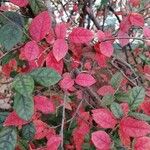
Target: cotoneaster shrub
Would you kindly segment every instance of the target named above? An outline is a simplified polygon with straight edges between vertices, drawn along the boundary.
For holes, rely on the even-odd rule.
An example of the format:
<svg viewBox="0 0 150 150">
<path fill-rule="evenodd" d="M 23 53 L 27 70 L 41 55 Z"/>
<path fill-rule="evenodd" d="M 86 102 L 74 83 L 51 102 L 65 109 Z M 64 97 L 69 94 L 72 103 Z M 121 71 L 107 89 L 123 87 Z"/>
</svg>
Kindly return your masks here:
<svg viewBox="0 0 150 150">
<path fill-rule="evenodd" d="M 0 150 L 55 150 L 59 149 L 64 150 L 150 150 L 150 57 L 150 53 L 149 49 L 150 43 L 150 24 L 149 20 L 150 14 L 150 5 L 148 1 L 140 0 L 103 0 L 99 1 L 89 0 L 71 0 L 67 1 L 55 0 L 10 0 L 8 1 L 2 0 L 0 10 L 0 61 L 1 65 L 0 82 Z"/>
</svg>

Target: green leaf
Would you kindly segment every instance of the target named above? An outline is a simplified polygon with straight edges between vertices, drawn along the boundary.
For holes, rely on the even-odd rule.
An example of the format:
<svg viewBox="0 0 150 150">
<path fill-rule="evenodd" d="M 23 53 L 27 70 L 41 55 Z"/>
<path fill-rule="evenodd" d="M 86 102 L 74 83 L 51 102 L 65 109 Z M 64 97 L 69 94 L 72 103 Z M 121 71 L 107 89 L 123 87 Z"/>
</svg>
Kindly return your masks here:
<svg viewBox="0 0 150 150">
<path fill-rule="evenodd" d="M 29 0 L 29 3 L 32 10 L 34 14 L 37 14 L 42 11 L 46 10 L 46 8 L 43 2 L 44 1 L 38 0 Z"/>
<path fill-rule="evenodd" d="M 21 29 L 16 25 L 12 23 L 13 24 L 9 23 L 5 25 L 0 28 L 0 44 L 7 50 L 11 50 L 15 45 L 21 41 L 23 33 L 22 35 L 22 33 Z"/>
<path fill-rule="evenodd" d="M 121 73 L 120 72 L 116 72 L 118 73 L 115 73 L 112 77 L 110 82 L 113 88 L 114 87 L 116 89 L 119 87 L 123 79 L 123 77 Z"/>
<path fill-rule="evenodd" d="M 101 0 L 101 5 L 106 5 L 109 1 L 110 0 Z"/>
<path fill-rule="evenodd" d="M 57 72 L 52 69 L 48 68 L 41 68 L 37 69 L 31 72 L 31 74 L 30 74 L 37 83 L 45 87 L 48 87 L 54 85 L 60 81 L 61 77 Z"/>
<path fill-rule="evenodd" d="M 33 139 L 35 132 L 35 128 L 33 123 L 29 123 L 29 124 L 23 126 L 22 131 L 22 136 L 25 140 L 29 141 Z"/>
<path fill-rule="evenodd" d="M 11 22 L 12 23 L 13 23 L 20 26 L 21 27 L 23 27 L 24 23 L 24 20 L 22 16 L 18 13 L 10 11 L 5 11 L 7 12 L 3 12 L 0 16 L 0 24 L 4 25 Z"/>
<path fill-rule="evenodd" d="M 110 108 L 115 117 L 119 119 L 122 118 L 123 114 L 123 111 L 121 107 L 118 103 L 115 102 L 111 104 Z"/>
<path fill-rule="evenodd" d="M 134 112 L 130 112 L 129 115 L 130 116 L 135 117 L 133 118 L 145 121 L 150 121 L 150 116 L 146 115 L 146 114 Z"/>
<path fill-rule="evenodd" d="M 8 116 L 9 112 L 0 112 L 0 127 L 4 126 L 3 125 L 3 121 L 4 122 L 6 117 Z"/>
<path fill-rule="evenodd" d="M 14 106 L 13 106 L 19 117 L 21 117 L 23 119 L 28 121 L 29 120 L 30 120 L 34 112 L 34 104 L 32 96 L 24 96 L 18 93 L 17 92 L 14 98 Z"/>
<path fill-rule="evenodd" d="M 16 76 L 13 83 L 13 87 L 15 90 L 17 92 L 25 96 L 27 96 L 31 94 L 33 92 L 34 88 L 34 81 L 30 75 L 22 75 L 20 74 Z"/>
<path fill-rule="evenodd" d="M 136 110 L 140 104 L 144 101 L 145 95 L 145 89 L 142 87 L 137 87 L 139 86 L 132 88 L 129 92 L 129 104 L 132 110 Z"/>
<path fill-rule="evenodd" d="M 128 102 L 129 96 L 129 94 L 121 91 L 117 91 L 115 94 L 115 100 L 119 101 L 120 102 Z"/>
<path fill-rule="evenodd" d="M 13 128 L 5 128 L 7 127 L 3 128 L 0 132 L 0 149 L 3 150 L 15 150 L 15 148 L 17 141 L 17 134 L 15 129 Z"/>
<path fill-rule="evenodd" d="M 114 100 L 114 96 L 112 95 L 106 95 L 102 98 L 101 105 L 103 106 L 107 106 L 111 105 Z"/>
<path fill-rule="evenodd" d="M 28 141 L 21 139 L 20 139 L 17 144 L 17 146 L 18 144 L 20 149 L 21 147 L 21 150 L 28 150 L 29 148 L 29 146 Z"/>
</svg>

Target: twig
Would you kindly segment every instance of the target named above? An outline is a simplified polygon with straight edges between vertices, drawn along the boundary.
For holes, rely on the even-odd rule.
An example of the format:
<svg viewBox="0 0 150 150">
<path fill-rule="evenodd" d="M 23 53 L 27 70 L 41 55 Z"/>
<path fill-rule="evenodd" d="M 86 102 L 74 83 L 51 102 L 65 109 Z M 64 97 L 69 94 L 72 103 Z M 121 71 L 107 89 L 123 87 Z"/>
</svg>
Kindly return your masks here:
<svg viewBox="0 0 150 150">
<path fill-rule="evenodd" d="M 67 93 L 65 93 L 64 98 L 63 108 L 62 117 L 61 128 L 60 132 L 61 140 L 61 150 L 64 150 L 63 146 L 64 144 L 64 131 L 65 117 L 65 109 L 67 98 Z"/>
</svg>

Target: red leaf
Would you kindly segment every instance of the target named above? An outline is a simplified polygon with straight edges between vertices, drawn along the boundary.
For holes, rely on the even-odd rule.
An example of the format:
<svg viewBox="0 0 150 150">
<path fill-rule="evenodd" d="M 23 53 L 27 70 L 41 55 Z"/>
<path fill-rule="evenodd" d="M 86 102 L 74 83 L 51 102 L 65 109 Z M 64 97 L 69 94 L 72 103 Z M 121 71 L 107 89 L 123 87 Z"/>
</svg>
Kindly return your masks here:
<svg viewBox="0 0 150 150">
<path fill-rule="evenodd" d="M 91 75 L 85 73 L 81 73 L 78 75 L 77 76 L 75 80 L 76 84 L 77 84 L 81 86 L 88 87 L 94 84 L 96 81 Z"/>
<path fill-rule="evenodd" d="M 128 118 L 123 118 L 120 123 L 120 129 L 129 136 L 132 137 L 137 137 L 144 136 L 150 133 L 150 125 L 144 121 L 140 121 L 132 118 L 130 117 L 126 117 Z"/>
<path fill-rule="evenodd" d="M 145 114 L 150 115 L 150 101 L 144 101 L 141 105 L 141 109 L 143 110 Z"/>
<path fill-rule="evenodd" d="M 127 116 L 129 111 L 129 107 L 128 103 L 121 103 L 120 105 L 124 114 L 124 116 Z"/>
<path fill-rule="evenodd" d="M 55 70 L 60 74 L 62 74 L 64 64 L 62 59 L 61 61 L 60 59 L 59 63 L 54 57 L 52 52 L 49 52 L 48 56 L 47 54 L 46 62 L 46 66 Z"/>
<path fill-rule="evenodd" d="M 69 37 L 71 42 L 76 43 L 87 43 L 89 42 L 93 39 L 94 35 L 93 34 L 90 30 L 80 27 L 76 28 L 74 28 L 70 34 Z"/>
<path fill-rule="evenodd" d="M 35 59 L 39 56 L 40 51 L 38 46 L 36 42 L 35 41 L 31 41 L 27 43 L 26 44 L 23 50 L 24 56 L 28 61 L 31 61 Z"/>
<path fill-rule="evenodd" d="M 95 122 L 103 128 L 114 128 L 117 123 L 117 122 L 111 111 L 110 111 L 107 109 L 94 109 L 96 110 L 92 110 L 93 115 L 92 113 L 92 115 Z"/>
<path fill-rule="evenodd" d="M 61 137 L 56 135 L 51 136 L 48 140 L 47 145 L 47 149 L 52 150 L 58 150 L 58 148 L 61 142 Z"/>
<path fill-rule="evenodd" d="M 67 30 L 67 25 L 64 23 L 59 23 L 61 24 L 57 24 L 55 28 L 55 32 L 57 39 L 65 39 L 66 34 Z"/>
<path fill-rule="evenodd" d="M 66 42 L 64 42 L 66 41 L 62 39 L 58 39 L 54 42 L 53 49 L 53 54 L 57 61 L 59 61 L 63 58 L 64 58 L 68 51 L 68 46 Z"/>
<path fill-rule="evenodd" d="M 97 53 L 96 52 L 95 59 L 100 67 L 107 67 L 107 57 L 101 54 Z"/>
<path fill-rule="evenodd" d="M 120 30 L 123 32 L 128 33 L 129 30 L 131 26 L 131 22 L 129 21 L 129 17 L 127 16 L 128 17 L 124 17 L 120 24 Z"/>
<path fill-rule="evenodd" d="M 111 146 L 111 140 L 108 134 L 104 131 L 97 131 L 92 133 L 92 139 L 91 137 L 93 144 L 94 142 L 95 147 L 100 150 L 110 150 Z"/>
<path fill-rule="evenodd" d="M 150 37 L 150 28 L 148 27 L 144 27 L 143 29 L 143 33 L 145 37 L 145 38 L 149 39 Z M 146 40 L 145 43 L 146 41 L 147 46 L 150 46 L 150 40 Z"/>
<path fill-rule="evenodd" d="M 10 2 L 20 7 L 24 7 L 27 6 L 28 2 L 28 0 L 9 0 Z"/>
<path fill-rule="evenodd" d="M 150 148 L 150 137 L 139 137 L 141 138 L 137 138 L 135 141 L 134 150 L 149 150 Z"/>
<path fill-rule="evenodd" d="M 38 42 L 42 40 L 44 37 L 45 39 L 46 34 L 49 33 L 51 25 L 51 19 L 48 12 L 46 11 L 45 11 L 41 13 L 33 19 L 30 25 L 29 30 L 31 36 L 34 40 Z"/>
<path fill-rule="evenodd" d="M 41 139 L 45 137 L 46 137 L 49 132 L 48 125 L 40 120 L 35 120 L 34 123 L 36 131 L 34 138 L 37 139 Z"/>
<path fill-rule="evenodd" d="M 35 109 L 39 110 L 40 111 L 45 114 L 47 114 L 55 112 L 55 107 L 52 101 L 46 97 L 44 96 L 35 96 L 34 99 L 35 105 Z"/>
<path fill-rule="evenodd" d="M 131 25 L 142 27 L 144 26 L 144 18 L 141 14 L 137 13 L 132 13 L 129 15 L 129 19 L 131 23 Z"/>
<path fill-rule="evenodd" d="M 127 33 L 123 32 L 120 30 L 118 34 L 118 38 L 121 46 L 123 47 L 129 43 L 129 35 Z M 126 38 L 127 38 L 127 39 L 126 40 Z"/>
<path fill-rule="evenodd" d="M 145 26 L 143 29 L 143 33 L 146 38 L 150 38 L 150 28 Z"/>
<path fill-rule="evenodd" d="M 28 122 L 19 117 L 15 111 L 14 111 L 10 113 L 7 117 L 3 125 L 6 126 L 21 126 L 28 123 Z"/>
<path fill-rule="evenodd" d="M 126 136 L 126 132 L 125 134 L 122 130 L 117 131 L 119 132 L 119 136 L 121 141 L 124 146 L 129 147 L 130 147 L 131 141 L 129 136 L 127 134 Z"/>
<path fill-rule="evenodd" d="M 106 41 L 104 42 L 100 42 L 99 46 L 100 50 L 100 52 L 104 55 L 108 57 L 111 57 L 113 53 L 114 49 L 111 42 L 110 41 Z"/>
<path fill-rule="evenodd" d="M 129 0 L 129 3 L 134 7 L 141 5 L 140 4 L 140 0 Z"/>
<path fill-rule="evenodd" d="M 97 91 L 98 94 L 104 96 L 108 94 L 114 94 L 115 91 L 112 86 L 108 85 L 106 85 L 102 87 Z"/>
<path fill-rule="evenodd" d="M 63 78 L 60 82 L 60 87 L 65 90 L 67 90 L 73 87 L 74 83 L 74 80 L 72 79 L 70 74 L 69 73 L 65 73 L 67 74 L 63 75 Z"/>
</svg>

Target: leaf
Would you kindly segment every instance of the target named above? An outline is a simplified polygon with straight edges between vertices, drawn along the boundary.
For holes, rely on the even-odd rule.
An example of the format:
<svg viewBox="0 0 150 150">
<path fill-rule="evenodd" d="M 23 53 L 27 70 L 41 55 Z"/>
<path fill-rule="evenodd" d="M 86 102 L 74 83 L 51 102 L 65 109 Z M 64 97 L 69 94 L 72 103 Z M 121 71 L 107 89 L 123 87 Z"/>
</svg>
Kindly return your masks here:
<svg viewBox="0 0 150 150">
<path fill-rule="evenodd" d="M 75 80 L 76 84 L 80 85 L 81 86 L 88 87 L 94 84 L 95 84 L 96 80 L 89 74 L 84 73 L 80 73 L 79 76 L 78 74 Z"/>
<path fill-rule="evenodd" d="M 9 113 L 7 112 L 0 112 L 0 127 L 4 126 L 3 125 L 3 123 L 7 117 Z"/>
<path fill-rule="evenodd" d="M 120 123 L 120 126 L 121 130 L 129 136 L 132 137 L 137 137 L 144 136 L 150 133 L 150 125 L 144 121 L 140 121 L 136 119 L 134 119 L 130 117 L 125 117 L 127 118 L 123 118 Z"/>
<path fill-rule="evenodd" d="M 102 106 L 107 106 L 112 104 L 114 100 L 114 96 L 112 95 L 105 95 L 102 99 L 102 100 L 101 102 Z"/>
<path fill-rule="evenodd" d="M 60 81 L 61 77 L 61 76 L 52 69 L 48 68 L 46 68 L 42 67 L 44 68 L 39 68 L 32 71 L 30 74 L 36 82 L 40 84 L 45 87 L 48 87 L 56 84 Z"/>
<path fill-rule="evenodd" d="M 0 24 L 4 25 L 8 23 L 10 23 L 10 21 L 17 25 L 20 25 L 18 26 L 23 27 L 24 23 L 24 20 L 22 16 L 18 13 L 11 11 L 7 11 L 2 13 L 4 15 L 0 15 Z"/>
<path fill-rule="evenodd" d="M 47 136 L 48 134 L 48 129 L 49 131 L 48 126 L 48 125 L 40 120 L 36 120 L 35 119 L 34 124 L 36 131 L 34 138 L 37 139 L 41 139 Z"/>
<path fill-rule="evenodd" d="M 134 7 L 136 7 L 140 5 L 140 0 L 129 0 L 129 3 Z"/>
<path fill-rule="evenodd" d="M 129 116 L 136 118 L 135 119 L 146 121 L 150 121 L 150 116 L 147 115 L 142 113 L 135 112 L 131 112 L 130 111 Z"/>
<path fill-rule="evenodd" d="M 35 109 L 40 111 L 45 114 L 54 113 L 55 111 L 55 107 L 52 101 L 46 97 L 44 96 L 35 96 L 34 99 Z"/>
<path fill-rule="evenodd" d="M 45 11 L 41 13 L 34 18 L 31 23 L 29 27 L 29 32 L 31 36 L 34 40 L 38 42 L 42 40 L 42 39 L 46 37 L 46 33 L 47 35 L 50 30 L 51 24 L 51 19 L 48 12 L 46 11 Z"/>
<path fill-rule="evenodd" d="M 118 38 L 121 46 L 123 47 L 127 45 L 129 42 L 129 35 L 126 33 L 120 30 L 118 34 Z"/>
<path fill-rule="evenodd" d="M 93 112 L 92 116 L 94 121 L 103 128 L 114 128 L 117 123 L 117 122 L 112 113 L 107 109 L 105 109 L 101 108 L 103 109 L 98 109 L 92 110 L 92 114 Z"/>
<path fill-rule="evenodd" d="M 58 62 L 55 58 L 52 52 L 48 52 L 50 53 L 47 55 L 46 61 L 46 65 L 49 69 L 50 68 L 54 69 L 57 73 L 62 74 L 63 69 L 64 65 L 63 60 L 61 60 Z"/>
<path fill-rule="evenodd" d="M 51 136 L 48 140 L 47 145 L 47 147 L 48 149 L 57 150 L 61 142 L 61 137 L 56 135 Z"/>
<path fill-rule="evenodd" d="M 22 135 L 23 139 L 28 140 L 26 141 L 31 141 L 33 139 L 35 132 L 35 128 L 33 123 L 31 123 L 24 125 L 22 128 Z"/>
<path fill-rule="evenodd" d="M 129 104 L 132 110 L 136 110 L 140 104 L 144 101 L 145 95 L 145 89 L 142 87 L 137 87 L 139 86 L 132 88 L 129 93 Z"/>
<path fill-rule="evenodd" d="M 0 44 L 4 47 L 5 47 L 6 50 L 8 50 L 12 49 L 15 45 L 21 41 L 23 33 L 22 35 L 22 33 L 21 29 L 19 29 L 17 25 L 9 23 L 5 25 L 0 28 L 0 36 L 1 34 L 0 39 Z"/>
<path fill-rule="evenodd" d="M 66 56 L 66 55 L 68 51 L 68 46 L 66 42 L 64 42 L 66 41 L 62 39 L 58 39 L 54 42 L 53 49 L 53 54 L 57 61 L 59 61 Z"/>
<path fill-rule="evenodd" d="M 131 23 L 131 25 L 142 27 L 144 26 L 144 21 L 145 23 L 144 18 L 141 14 L 137 13 L 132 13 L 129 15 L 129 19 Z"/>
<path fill-rule="evenodd" d="M 97 93 L 102 96 L 104 96 L 108 94 L 110 95 L 111 93 L 113 95 L 115 91 L 112 87 L 113 86 L 107 85 L 102 86 L 100 89 L 98 89 Z"/>
<path fill-rule="evenodd" d="M 17 142 L 17 134 L 15 129 L 13 128 L 3 128 L 0 133 L 0 149 L 3 150 L 14 150 Z"/>
<path fill-rule="evenodd" d="M 150 101 L 144 101 L 140 106 L 142 110 L 143 110 L 145 114 L 150 115 Z"/>
<path fill-rule="evenodd" d="M 135 141 L 134 146 L 134 150 L 149 150 L 150 146 L 150 137 L 139 137 L 141 138 L 137 138 Z"/>
<path fill-rule="evenodd" d="M 30 41 L 29 43 L 28 41 L 24 47 L 23 51 L 25 58 L 29 61 L 35 60 L 38 56 L 39 56 L 40 52 L 38 45 L 35 41 Z"/>
<path fill-rule="evenodd" d="M 112 43 L 110 41 L 106 41 L 104 42 L 100 42 L 99 46 L 100 50 L 100 52 L 104 55 L 108 57 L 111 57 L 113 54 L 114 49 Z"/>
<path fill-rule="evenodd" d="M 57 39 L 65 39 L 66 34 L 67 30 L 67 26 L 66 23 L 61 23 L 57 24 L 55 28 L 55 32 Z"/>
<path fill-rule="evenodd" d="M 22 75 L 20 74 L 16 76 L 13 82 L 13 87 L 15 90 L 17 92 L 25 96 L 27 96 L 31 94 L 33 92 L 34 88 L 34 81 L 31 76 L 27 75 Z"/>
<path fill-rule="evenodd" d="M 109 150 L 111 147 L 111 140 L 108 134 L 104 131 L 95 131 L 97 132 L 93 132 L 92 135 L 91 139 L 97 149 L 102 150 Z"/>
<path fill-rule="evenodd" d="M 46 8 L 43 1 L 39 0 L 28 0 L 31 8 L 34 14 L 39 14 L 39 12 L 46 10 Z"/>
<path fill-rule="evenodd" d="M 110 107 L 111 110 L 114 115 L 117 119 L 120 119 L 123 115 L 123 111 L 121 107 L 118 103 L 114 102 L 113 102 Z"/>
<path fill-rule="evenodd" d="M 21 126 L 27 123 L 25 120 L 21 119 L 15 111 L 12 112 L 7 116 L 5 121 L 3 125 L 6 126 Z"/>
<path fill-rule="evenodd" d="M 65 90 L 67 90 L 73 87 L 74 83 L 74 80 L 72 79 L 70 74 L 68 73 L 66 73 L 63 78 L 60 82 L 60 87 Z"/>
<path fill-rule="evenodd" d="M 20 7 L 24 7 L 28 5 L 28 0 L 9 0 L 10 2 Z"/>
<path fill-rule="evenodd" d="M 29 120 L 30 120 L 34 112 L 34 104 L 32 96 L 28 95 L 22 95 L 18 93 L 17 92 L 14 98 L 14 108 L 20 118 L 21 118 L 28 121 Z"/>
<path fill-rule="evenodd" d="M 114 87 L 116 89 L 119 87 L 123 79 L 123 77 L 121 73 L 120 72 L 116 72 L 112 77 L 110 82 L 113 88 Z"/>
<path fill-rule="evenodd" d="M 70 41 L 74 43 L 87 43 L 91 41 L 94 37 L 93 33 L 89 30 L 81 27 L 77 27 L 79 28 L 74 28 L 70 34 L 69 37 Z"/>
</svg>

